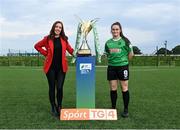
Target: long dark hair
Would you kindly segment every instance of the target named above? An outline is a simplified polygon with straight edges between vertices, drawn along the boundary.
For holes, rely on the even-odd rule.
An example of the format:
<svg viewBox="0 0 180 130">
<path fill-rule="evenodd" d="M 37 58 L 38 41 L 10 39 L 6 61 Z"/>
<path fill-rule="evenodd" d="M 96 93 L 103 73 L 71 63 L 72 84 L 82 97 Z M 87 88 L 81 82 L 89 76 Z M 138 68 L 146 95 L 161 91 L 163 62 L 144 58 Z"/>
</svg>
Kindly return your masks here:
<svg viewBox="0 0 180 130">
<path fill-rule="evenodd" d="M 126 45 L 129 46 L 130 42 L 128 38 L 123 35 L 122 27 L 120 23 L 118 22 L 116 22 L 111 25 L 111 29 L 112 31 L 112 27 L 115 25 L 118 25 L 120 29 L 121 30 L 120 35 L 125 41 Z"/>
<path fill-rule="evenodd" d="M 53 39 L 54 39 L 55 35 L 55 32 L 54 32 L 56 24 L 60 23 L 62 25 L 62 29 L 60 34 L 60 38 L 61 36 L 64 40 L 68 40 L 68 37 L 65 35 L 63 23 L 60 21 L 55 21 L 57 22 L 53 22 L 55 23 L 53 24 L 49 34 L 48 38 Z"/>
</svg>

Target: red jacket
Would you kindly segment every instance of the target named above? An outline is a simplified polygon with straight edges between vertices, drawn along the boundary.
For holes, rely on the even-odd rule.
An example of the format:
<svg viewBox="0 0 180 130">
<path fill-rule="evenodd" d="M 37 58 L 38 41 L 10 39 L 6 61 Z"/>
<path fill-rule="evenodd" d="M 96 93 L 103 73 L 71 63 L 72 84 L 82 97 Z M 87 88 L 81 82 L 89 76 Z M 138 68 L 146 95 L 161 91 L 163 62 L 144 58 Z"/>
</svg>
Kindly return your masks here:
<svg viewBox="0 0 180 130">
<path fill-rule="evenodd" d="M 47 58 L 45 58 L 44 67 L 44 72 L 47 73 L 51 65 L 53 57 L 54 51 L 54 47 L 53 40 L 49 39 L 48 39 L 47 35 L 46 37 L 37 43 L 35 44 L 34 48 L 39 52 Z M 70 45 L 68 42 L 69 41 L 66 41 L 61 38 L 60 38 L 62 46 L 62 66 L 63 72 L 67 72 L 68 68 L 68 65 L 66 57 L 66 50 L 72 55 L 74 50 Z"/>
</svg>

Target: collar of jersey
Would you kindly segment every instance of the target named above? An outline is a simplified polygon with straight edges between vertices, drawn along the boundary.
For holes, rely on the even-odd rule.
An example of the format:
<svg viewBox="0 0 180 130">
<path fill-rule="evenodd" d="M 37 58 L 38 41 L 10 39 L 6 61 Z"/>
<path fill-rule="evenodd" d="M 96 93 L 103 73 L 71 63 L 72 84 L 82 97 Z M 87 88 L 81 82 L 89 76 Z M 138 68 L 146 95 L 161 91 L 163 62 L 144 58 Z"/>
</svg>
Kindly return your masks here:
<svg viewBox="0 0 180 130">
<path fill-rule="evenodd" d="M 118 41 L 123 37 L 120 37 L 117 39 L 112 38 L 113 41 Z"/>
</svg>

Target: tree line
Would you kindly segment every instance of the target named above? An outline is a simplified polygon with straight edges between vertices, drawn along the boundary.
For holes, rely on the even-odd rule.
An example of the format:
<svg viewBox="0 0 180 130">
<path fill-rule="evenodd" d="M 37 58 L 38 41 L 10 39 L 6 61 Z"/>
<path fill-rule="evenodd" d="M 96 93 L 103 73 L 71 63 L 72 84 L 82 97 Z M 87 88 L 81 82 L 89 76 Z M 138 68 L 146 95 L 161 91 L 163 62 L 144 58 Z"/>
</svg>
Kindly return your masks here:
<svg viewBox="0 0 180 130">
<path fill-rule="evenodd" d="M 172 50 L 171 50 L 164 48 L 163 47 L 157 50 L 155 54 L 180 54 L 180 45 L 175 46 Z M 133 46 L 134 55 L 135 54 L 142 54 L 141 50 L 136 46 Z"/>
</svg>

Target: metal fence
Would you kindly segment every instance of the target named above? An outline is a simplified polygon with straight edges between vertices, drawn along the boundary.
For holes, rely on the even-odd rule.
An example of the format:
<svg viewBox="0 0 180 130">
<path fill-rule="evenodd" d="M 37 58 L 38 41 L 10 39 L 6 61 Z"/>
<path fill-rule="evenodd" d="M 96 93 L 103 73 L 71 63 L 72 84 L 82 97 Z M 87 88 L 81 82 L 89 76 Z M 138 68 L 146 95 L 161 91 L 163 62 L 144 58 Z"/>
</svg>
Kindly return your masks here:
<svg viewBox="0 0 180 130">
<path fill-rule="evenodd" d="M 130 61 L 130 66 L 180 66 L 180 56 L 176 55 L 162 56 L 164 55 L 145 56 L 141 55 L 141 56 L 136 55 L 138 56 L 134 56 L 133 60 Z M 31 55 L 14 55 L 0 56 L 0 66 L 42 66 L 44 63 L 44 59 L 46 58 L 38 53 L 35 53 Z M 107 65 L 107 57 L 103 56 L 102 59 L 102 63 L 98 63 L 95 65 Z M 71 63 L 72 56 L 67 56 L 67 60 L 68 60 L 70 66 L 74 66 L 75 65 Z"/>
</svg>

